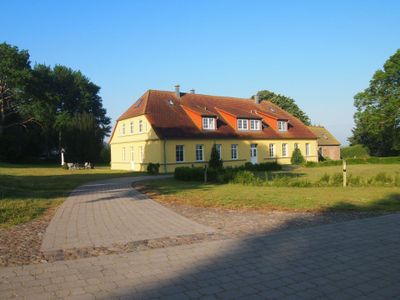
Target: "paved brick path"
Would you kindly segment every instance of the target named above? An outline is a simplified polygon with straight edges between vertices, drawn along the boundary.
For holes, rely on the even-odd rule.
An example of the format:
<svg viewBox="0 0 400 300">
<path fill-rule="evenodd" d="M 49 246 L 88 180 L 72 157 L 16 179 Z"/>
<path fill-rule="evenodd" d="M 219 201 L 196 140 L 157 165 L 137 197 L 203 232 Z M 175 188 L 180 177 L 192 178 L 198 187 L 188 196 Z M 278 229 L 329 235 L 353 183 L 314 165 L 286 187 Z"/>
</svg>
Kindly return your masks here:
<svg viewBox="0 0 400 300">
<path fill-rule="evenodd" d="M 400 294 L 400 214 L 340 223 L 259 236 L 246 239 L 236 239 L 210 242 L 130 253 L 103 256 L 78 260 L 0 269 L 0 299 L 17 296 L 29 299 L 63 298 L 82 299 L 108 299 L 112 298 L 143 299 L 157 298 L 186 299 L 192 298 L 251 299 L 398 299 Z"/>
<path fill-rule="evenodd" d="M 74 191 L 57 211 L 45 233 L 41 249 L 45 253 L 75 248 L 94 247 L 106 247 L 115 244 L 123 244 L 128 242 L 182 235 L 186 235 L 207 232 L 212 232 L 211 228 L 201 225 L 175 213 L 131 188 L 131 182 L 143 180 L 143 177 L 129 177 L 95 182 L 81 186 Z M 144 177 L 148 179 L 152 177 Z"/>
</svg>

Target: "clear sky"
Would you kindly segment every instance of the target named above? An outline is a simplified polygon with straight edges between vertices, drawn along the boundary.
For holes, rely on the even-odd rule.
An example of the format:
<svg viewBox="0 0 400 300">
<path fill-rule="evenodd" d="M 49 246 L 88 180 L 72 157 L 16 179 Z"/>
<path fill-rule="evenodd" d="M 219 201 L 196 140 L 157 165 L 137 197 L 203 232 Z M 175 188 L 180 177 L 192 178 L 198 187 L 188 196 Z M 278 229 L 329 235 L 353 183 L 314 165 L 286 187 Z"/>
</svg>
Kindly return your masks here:
<svg viewBox="0 0 400 300">
<path fill-rule="evenodd" d="M 102 88 L 101 95 L 106 108 L 113 121 L 148 89 L 173 90 L 174 84 L 180 84 L 183 91 L 195 88 L 198 93 L 242 97 L 249 97 L 259 90 L 266 89 L 292 97 L 311 118 L 313 123 L 324 125 L 344 144 L 350 134 L 353 123 L 353 95 L 367 87 L 372 75 L 400 46 L 400 1 L 204 1 L 132 1 L 14 1 L 1 0 L 0 40 L 30 51 L 32 63 L 62 64 L 81 71 Z"/>
</svg>

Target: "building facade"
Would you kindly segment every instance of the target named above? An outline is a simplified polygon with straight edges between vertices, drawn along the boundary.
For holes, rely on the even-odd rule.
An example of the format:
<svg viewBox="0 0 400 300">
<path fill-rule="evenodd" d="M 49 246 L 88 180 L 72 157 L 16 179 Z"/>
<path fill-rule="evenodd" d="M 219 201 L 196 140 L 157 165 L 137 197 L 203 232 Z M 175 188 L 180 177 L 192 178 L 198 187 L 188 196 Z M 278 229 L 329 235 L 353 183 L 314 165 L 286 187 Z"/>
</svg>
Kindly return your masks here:
<svg viewBox="0 0 400 300">
<path fill-rule="evenodd" d="M 321 126 L 309 126 L 310 130 L 317 136 L 318 152 L 319 160 L 327 159 L 336 160 L 340 160 L 341 158 L 340 147 L 340 143 L 325 127 Z"/>
<path fill-rule="evenodd" d="M 173 172 L 177 166 L 205 166 L 210 158 L 211 150 L 215 143 L 225 166 L 239 166 L 247 162 L 256 163 L 275 161 L 281 164 L 289 164 L 293 150 L 298 147 L 307 161 L 318 161 L 317 137 L 299 120 L 270 102 L 266 101 L 260 103 L 256 100 L 204 95 L 192 93 L 181 93 L 178 86 L 174 92 L 149 90 L 124 113 L 117 121 L 110 140 L 111 150 L 111 169 L 146 171 L 148 163 L 160 163 L 160 172 Z"/>
</svg>

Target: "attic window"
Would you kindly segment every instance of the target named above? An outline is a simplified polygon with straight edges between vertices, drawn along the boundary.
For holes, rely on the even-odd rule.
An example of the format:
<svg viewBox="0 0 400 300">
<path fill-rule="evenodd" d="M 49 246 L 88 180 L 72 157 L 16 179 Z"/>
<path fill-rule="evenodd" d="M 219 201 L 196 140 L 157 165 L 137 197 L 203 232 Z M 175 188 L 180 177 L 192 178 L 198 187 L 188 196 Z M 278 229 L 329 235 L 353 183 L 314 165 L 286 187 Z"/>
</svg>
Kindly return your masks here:
<svg viewBox="0 0 400 300">
<path fill-rule="evenodd" d="M 208 130 L 215 130 L 215 118 L 211 117 L 203 117 L 202 120 L 203 129 Z"/>
<path fill-rule="evenodd" d="M 173 105 L 174 104 L 172 100 L 170 100 L 167 102 L 171 105 Z"/>
<path fill-rule="evenodd" d="M 250 122 L 250 130 L 260 130 L 261 128 L 261 122 L 262 121 L 258 120 L 251 119 Z"/>
<path fill-rule="evenodd" d="M 278 123 L 278 130 L 283 132 L 286 131 L 287 131 L 287 123 L 288 122 L 284 121 L 279 120 Z"/>
<path fill-rule="evenodd" d="M 248 130 L 248 120 L 246 119 L 237 119 L 237 129 L 240 130 Z"/>
</svg>

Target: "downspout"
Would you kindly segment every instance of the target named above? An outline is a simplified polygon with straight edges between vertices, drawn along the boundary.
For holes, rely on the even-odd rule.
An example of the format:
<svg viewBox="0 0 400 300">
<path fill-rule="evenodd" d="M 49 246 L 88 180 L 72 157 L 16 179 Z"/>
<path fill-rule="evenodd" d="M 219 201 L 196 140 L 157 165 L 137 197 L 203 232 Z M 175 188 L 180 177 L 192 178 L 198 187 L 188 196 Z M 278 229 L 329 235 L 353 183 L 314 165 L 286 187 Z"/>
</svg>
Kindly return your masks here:
<svg viewBox="0 0 400 300">
<path fill-rule="evenodd" d="M 164 168 L 164 173 L 167 173 L 167 169 L 166 156 L 166 139 L 164 139 L 163 142 L 163 152 Z"/>
</svg>

